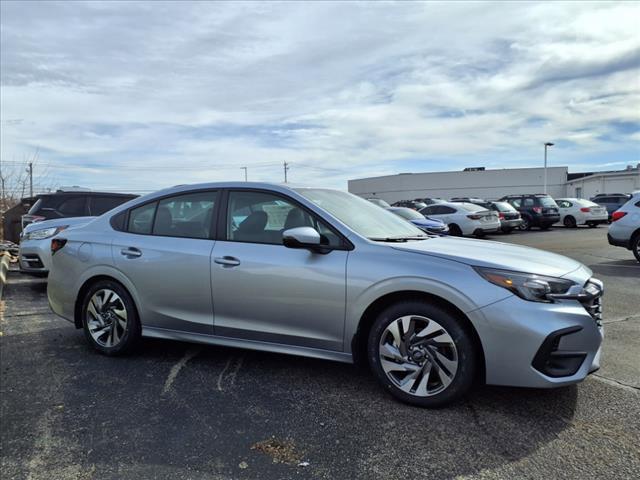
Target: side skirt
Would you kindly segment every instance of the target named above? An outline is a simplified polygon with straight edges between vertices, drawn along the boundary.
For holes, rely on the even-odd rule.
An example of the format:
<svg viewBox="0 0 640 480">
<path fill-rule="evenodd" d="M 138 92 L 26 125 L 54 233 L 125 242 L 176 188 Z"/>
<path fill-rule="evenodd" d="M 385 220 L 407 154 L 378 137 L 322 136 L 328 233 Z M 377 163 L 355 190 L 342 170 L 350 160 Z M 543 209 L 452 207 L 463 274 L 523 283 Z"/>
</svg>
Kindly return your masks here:
<svg viewBox="0 0 640 480">
<path fill-rule="evenodd" d="M 201 334 L 143 326 L 142 331 L 142 336 L 147 337 L 181 341 L 211 345 L 215 345 L 260 351 L 264 351 L 276 353 L 294 355 L 340 362 L 345 363 L 353 363 L 352 355 L 348 353 L 274 343 Z"/>
</svg>

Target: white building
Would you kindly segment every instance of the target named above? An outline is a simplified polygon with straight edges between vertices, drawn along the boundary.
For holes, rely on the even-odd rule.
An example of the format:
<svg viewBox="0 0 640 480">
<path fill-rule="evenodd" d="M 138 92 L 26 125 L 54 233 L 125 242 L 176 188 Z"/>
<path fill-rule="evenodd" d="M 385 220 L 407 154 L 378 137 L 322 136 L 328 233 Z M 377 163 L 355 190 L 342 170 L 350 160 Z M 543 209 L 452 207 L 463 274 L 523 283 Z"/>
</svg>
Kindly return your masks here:
<svg viewBox="0 0 640 480">
<path fill-rule="evenodd" d="M 640 164 L 635 168 L 629 168 L 626 170 L 614 172 L 594 172 L 578 178 L 572 178 L 570 173 L 567 184 L 567 197 L 590 198 L 600 193 L 629 193 L 640 190 Z"/>
<path fill-rule="evenodd" d="M 476 197 L 493 200 L 509 194 L 543 193 L 544 189 L 544 168 L 516 168 L 508 169 L 458 171 L 425 173 L 404 173 L 395 175 L 349 180 L 348 185 L 349 192 L 367 198 L 380 198 L 392 203 L 397 201 L 428 197 L 448 199 L 455 197 Z M 547 167 L 547 191 L 553 198 L 568 197 L 589 198 L 598 193 L 629 193 L 640 189 L 640 164 L 636 167 L 630 167 L 626 170 L 614 172 L 592 172 L 584 174 L 568 174 L 568 167 Z"/>
<path fill-rule="evenodd" d="M 430 173 L 411 173 L 351 180 L 348 183 L 349 192 L 365 197 L 379 197 L 391 203 L 401 200 L 429 197 L 448 199 L 454 197 L 478 197 L 486 199 L 497 199 L 507 194 L 530 193 L 540 193 L 544 191 L 544 168 L 517 168 L 512 169 L 438 172 Z M 554 197 L 565 197 L 568 172 L 568 167 L 548 167 L 547 172 L 547 192 Z"/>
</svg>

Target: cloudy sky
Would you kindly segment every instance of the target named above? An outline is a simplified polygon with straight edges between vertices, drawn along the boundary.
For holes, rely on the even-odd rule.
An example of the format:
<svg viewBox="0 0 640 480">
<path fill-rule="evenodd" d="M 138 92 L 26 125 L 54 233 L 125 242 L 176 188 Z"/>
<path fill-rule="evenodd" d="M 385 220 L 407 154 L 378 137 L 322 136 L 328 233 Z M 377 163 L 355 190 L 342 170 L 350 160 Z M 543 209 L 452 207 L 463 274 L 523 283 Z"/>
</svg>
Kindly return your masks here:
<svg viewBox="0 0 640 480">
<path fill-rule="evenodd" d="M 455 170 L 470 166 L 497 168 L 541 165 L 545 140 L 557 143 L 549 155 L 552 165 L 568 165 L 572 171 L 616 169 L 640 160 L 640 3 L 550 2 L 546 3 L 410 2 L 285 2 L 281 3 L 217 2 L 1 2 L 1 154 L 5 170 L 39 149 L 35 186 L 45 186 L 37 172 L 47 171 L 46 184 L 79 185 L 100 189 L 145 191 L 179 183 L 244 178 L 243 166 L 247 166 L 250 180 L 283 181 L 282 161 L 290 162 L 289 181 L 346 188 L 346 179 L 400 172 Z"/>
</svg>

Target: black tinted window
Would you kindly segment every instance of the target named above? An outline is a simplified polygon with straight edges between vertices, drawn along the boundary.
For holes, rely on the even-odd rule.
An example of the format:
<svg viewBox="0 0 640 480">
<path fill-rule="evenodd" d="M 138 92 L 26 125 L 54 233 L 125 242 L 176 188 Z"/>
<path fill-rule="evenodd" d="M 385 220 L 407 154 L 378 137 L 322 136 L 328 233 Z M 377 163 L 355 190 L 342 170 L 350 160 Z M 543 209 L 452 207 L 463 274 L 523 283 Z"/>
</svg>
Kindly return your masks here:
<svg viewBox="0 0 640 480">
<path fill-rule="evenodd" d="M 436 214 L 437 205 L 431 205 L 419 211 L 424 215 L 432 215 Z"/>
<path fill-rule="evenodd" d="M 77 216 L 81 216 L 85 215 L 85 197 L 72 197 L 64 200 L 59 206 L 57 210 L 63 215 L 68 217 Z"/>
<path fill-rule="evenodd" d="M 90 204 L 89 208 L 91 216 L 97 216 L 101 215 L 110 210 L 124 203 L 130 199 L 129 197 L 109 196 L 90 197 Z"/>
<path fill-rule="evenodd" d="M 456 209 L 453 208 L 448 206 L 439 206 L 438 209 L 439 207 L 438 213 L 441 214 L 447 214 L 456 213 Z"/>
<path fill-rule="evenodd" d="M 198 238 L 204 239 L 210 238 L 216 197 L 217 192 L 196 192 L 168 198 L 160 200 L 153 227 L 153 234 L 161 236 Z"/>
<path fill-rule="evenodd" d="M 130 210 L 128 226 L 128 231 L 132 233 L 145 234 L 150 234 L 154 217 L 156 207 L 157 203 L 150 203 Z"/>
</svg>

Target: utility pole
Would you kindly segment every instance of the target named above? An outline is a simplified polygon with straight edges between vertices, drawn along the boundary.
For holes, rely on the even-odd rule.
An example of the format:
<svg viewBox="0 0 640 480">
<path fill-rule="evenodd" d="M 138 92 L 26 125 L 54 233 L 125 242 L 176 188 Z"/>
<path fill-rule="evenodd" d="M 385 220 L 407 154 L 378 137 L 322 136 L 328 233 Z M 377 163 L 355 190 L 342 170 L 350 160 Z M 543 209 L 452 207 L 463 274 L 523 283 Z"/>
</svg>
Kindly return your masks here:
<svg viewBox="0 0 640 480">
<path fill-rule="evenodd" d="M 284 162 L 284 181 L 286 184 L 288 180 L 287 173 L 289 169 L 289 165 L 285 160 Z"/>
<path fill-rule="evenodd" d="M 31 162 L 29 162 L 27 171 L 29 174 L 30 195 L 30 197 L 33 197 L 33 163 Z"/>
<path fill-rule="evenodd" d="M 244 166 L 246 167 L 242 167 L 240 168 L 244 170 L 245 183 L 246 182 L 248 181 L 248 167 Z"/>
<path fill-rule="evenodd" d="M 549 142 L 545 142 L 544 145 L 544 180 L 543 193 L 547 194 L 547 151 L 548 147 L 554 146 L 554 143 Z"/>
</svg>

